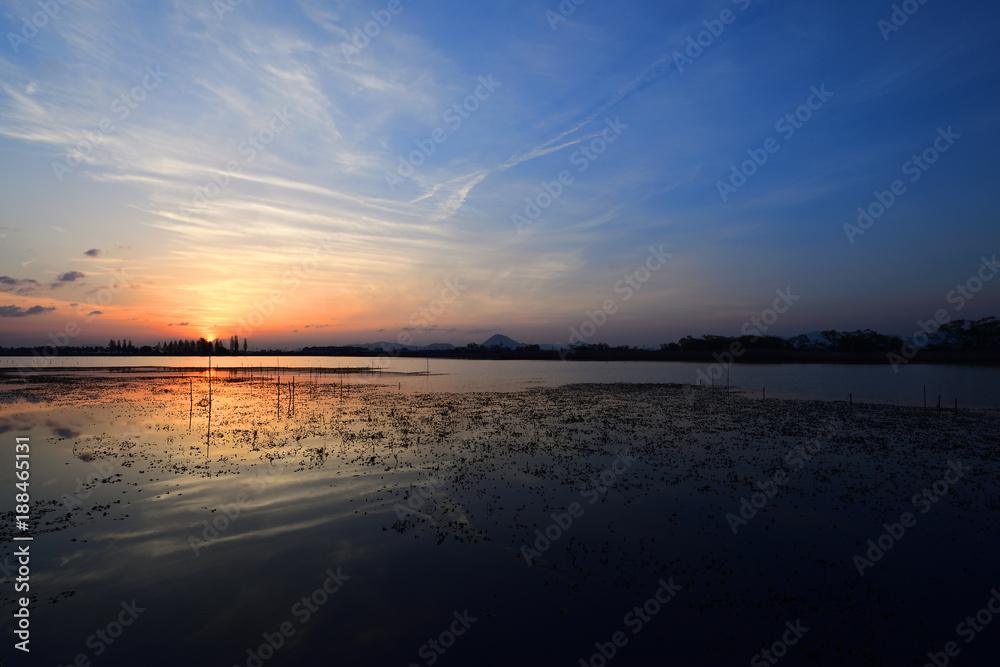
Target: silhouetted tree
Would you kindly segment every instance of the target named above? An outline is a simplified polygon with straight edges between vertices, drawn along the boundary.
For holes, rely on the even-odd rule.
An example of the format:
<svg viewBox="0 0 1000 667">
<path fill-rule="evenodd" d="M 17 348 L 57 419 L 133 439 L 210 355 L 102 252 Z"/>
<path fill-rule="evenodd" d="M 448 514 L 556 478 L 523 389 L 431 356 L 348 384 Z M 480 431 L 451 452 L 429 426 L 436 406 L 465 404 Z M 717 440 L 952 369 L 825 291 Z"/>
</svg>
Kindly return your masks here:
<svg viewBox="0 0 1000 667">
<path fill-rule="evenodd" d="M 809 349 L 813 346 L 813 342 L 804 334 L 800 334 L 789 341 L 790 345 L 796 349 L 801 350 Z"/>
<path fill-rule="evenodd" d="M 825 330 L 820 333 L 824 340 L 824 347 L 831 350 L 835 350 L 838 348 L 840 333 L 835 330 Z"/>
</svg>

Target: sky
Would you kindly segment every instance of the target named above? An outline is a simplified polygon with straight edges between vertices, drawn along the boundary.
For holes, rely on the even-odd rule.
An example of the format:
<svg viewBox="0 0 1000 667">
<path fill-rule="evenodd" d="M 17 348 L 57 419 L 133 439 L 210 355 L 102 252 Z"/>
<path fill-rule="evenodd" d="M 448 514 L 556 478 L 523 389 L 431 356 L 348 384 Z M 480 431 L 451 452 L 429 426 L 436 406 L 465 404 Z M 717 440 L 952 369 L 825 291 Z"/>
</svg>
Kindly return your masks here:
<svg viewBox="0 0 1000 667">
<path fill-rule="evenodd" d="M 534 0 L 482 2 L 387 0 L 352 2 L 233 0 L 118 3 L 95 0 L 0 2 L 0 346 L 53 343 L 104 344 L 112 337 L 146 345 L 173 339 L 247 337 L 252 348 L 398 341 L 416 344 L 481 342 L 496 332 L 530 344 L 578 342 L 654 346 L 691 334 L 735 335 L 750 330 L 785 336 L 830 328 L 912 335 L 922 321 L 1000 315 L 997 273 L 1000 152 L 1000 4 L 984 1 L 835 2 Z"/>
</svg>

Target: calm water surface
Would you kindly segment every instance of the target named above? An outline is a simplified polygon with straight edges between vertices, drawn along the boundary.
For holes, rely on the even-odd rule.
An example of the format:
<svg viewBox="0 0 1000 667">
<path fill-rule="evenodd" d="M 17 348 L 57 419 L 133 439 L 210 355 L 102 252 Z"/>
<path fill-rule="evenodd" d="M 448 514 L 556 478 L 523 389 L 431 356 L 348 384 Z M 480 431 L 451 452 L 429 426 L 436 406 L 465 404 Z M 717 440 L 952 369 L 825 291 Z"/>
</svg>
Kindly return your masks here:
<svg viewBox="0 0 1000 667">
<path fill-rule="evenodd" d="M 699 383 L 715 375 L 719 387 L 727 383 L 727 370 L 717 365 L 674 362 L 595 362 L 444 360 L 332 357 L 224 357 L 212 359 L 219 368 L 281 367 L 283 374 L 293 374 L 294 369 L 318 368 L 334 373 L 340 367 L 382 369 L 382 378 L 354 377 L 357 382 L 398 383 L 404 390 L 461 392 L 478 391 L 514 391 L 534 387 L 548 387 L 580 383 Z M 851 365 L 735 364 L 729 371 L 729 383 L 757 396 L 765 389 L 773 397 L 799 397 L 846 400 L 851 393 L 854 400 L 885 402 L 903 405 L 922 405 L 925 386 L 928 405 L 935 406 L 939 395 L 944 406 L 953 406 L 956 398 L 960 405 L 1000 406 L 1000 367 L 907 364 L 895 372 L 890 365 Z M 134 366 L 186 368 L 204 368 L 208 360 L 203 357 L 68 357 L 45 360 L 39 368 L 120 368 Z M 21 357 L 0 357 L 0 368 L 32 368 L 32 359 Z"/>
</svg>

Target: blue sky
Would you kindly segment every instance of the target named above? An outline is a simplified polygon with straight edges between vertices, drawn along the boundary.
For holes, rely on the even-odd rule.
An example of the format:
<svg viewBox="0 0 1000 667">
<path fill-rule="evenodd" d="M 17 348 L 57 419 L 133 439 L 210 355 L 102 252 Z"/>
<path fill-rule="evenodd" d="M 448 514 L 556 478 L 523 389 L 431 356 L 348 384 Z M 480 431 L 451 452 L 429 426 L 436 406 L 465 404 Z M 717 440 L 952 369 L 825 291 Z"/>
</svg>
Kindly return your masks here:
<svg viewBox="0 0 1000 667">
<path fill-rule="evenodd" d="M 940 308 L 967 319 L 996 313 L 1000 286 L 987 282 L 959 313 L 946 297 L 1000 250 L 997 186 L 1000 9 L 995 3 L 927 1 L 890 32 L 893 2 L 585 2 L 563 17 L 558 1 L 480 3 L 401 1 L 392 15 L 389 2 L 222 2 L 118 3 L 54 0 L 46 17 L 37 2 L 5 2 L 0 19 L 0 191 L 3 195 L 0 345 L 34 342 L 68 329 L 81 344 L 126 336 L 141 342 L 242 333 L 261 345 L 296 346 L 408 339 L 416 343 L 481 341 L 496 331 L 526 342 L 563 342 L 588 319 L 603 322 L 586 341 L 649 346 L 700 333 L 734 334 L 788 287 L 798 298 L 769 331 L 783 336 L 827 328 L 870 328 L 905 335 Z M 898 178 L 907 190 L 861 235 L 844 230 Z M 915 183 L 902 167 L 949 127 L 954 138 Z M 751 156 L 768 157 L 724 202 L 718 186 Z M 633 290 L 616 289 L 661 247 L 670 257 Z M 386 22 L 367 43 L 352 39 L 374 16 Z M 775 124 L 796 110 L 808 117 L 792 135 Z M 567 183 L 551 202 L 543 193 L 562 173 Z M 525 198 L 547 205 L 528 221 Z M 422 163 L 402 178 L 399 160 Z M 421 143 L 434 153 L 409 158 Z"/>
</svg>

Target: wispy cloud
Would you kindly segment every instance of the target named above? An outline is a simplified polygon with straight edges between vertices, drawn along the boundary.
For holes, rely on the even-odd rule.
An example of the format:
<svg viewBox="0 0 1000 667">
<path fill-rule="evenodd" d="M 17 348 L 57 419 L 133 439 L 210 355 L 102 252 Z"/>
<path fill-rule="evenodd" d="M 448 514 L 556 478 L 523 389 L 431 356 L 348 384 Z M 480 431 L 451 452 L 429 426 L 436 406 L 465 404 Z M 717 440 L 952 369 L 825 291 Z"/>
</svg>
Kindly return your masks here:
<svg viewBox="0 0 1000 667">
<path fill-rule="evenodd" d="M 829 242 L 850 212 L 898 175 L 900 162 L 946 122 L 973 136 L 920 183 L 921 193 L 894 207 L 933 270 L 913 279 L 940 282 L 963 269 L 955 258 L 933 262 L 932 219 L 956 218 L 955 239 L 976 238 L 983 213 L 997 208 L 980 166 L 996 132 L 981 110 L 990 108 L 999 61 L 985 21 L 969 20 L 975 9 L 950 9 L 932 29 L 915 20 L 888 51 L 871 25 L 860 26 L 854 5 L 752 4 L 681 75 L 671 57 L 719 11 L 696 3 L 626 3 L 619 13 L 593 6 L 553 33 L 532 2 L 498 12 L 485 5 L 461 9 L 411 4 L 356 57 L 345 58 L 339 44 L 371 17 L 369 8 L 345 1 L 304 0 L 283 6 L 244 2 L 220 21 L 211 3 L 194 0 L 126 5 L 97 0 L 60 4 L 60 16 L 18 53 L 0 52 L 0 135 L 14 150 L 4 154 L 5 225 L 0 258 L 17 275 L 0 278 L 0 291 L 14 296 L 53 294 L 52 306 L 99 293 L 124 265 L 140 288 L 115 291 L 113 303 L 99 306 L 108 327 L 139 318 L 150 331 L 183 324 L 202 336 L 210 323 L 228 328 L 280 289 L 282 320 L 399 331 L 412 311 L 432 299 L 446 276 L 460 275 L 474 285 L 437 325 L 438 331 L 479 329 L 481 322 L 551 322 L 580 314 L 647 245 L 678 241 L 701 261 L 684 261 L 688 287 L 723 284 L 700 304 L 664 290 L 656 295 L 701 319 L 717 304 L 725 313 L 775 275 L 795 275 L 805 255 L 826 266 L 837 253 Z M 774 120 L 801 103 L 810 85 L 828 81 L 837 101 L 786 143 L 728 206 L 718 201 L 716 181 L 773 133 Z M 504 85 L 452 132 L 403 185 L 390 192 L 383 177 L 437 127 L 449 127 L 441 115 L 471 93 L 479 77 L 494 74 Z M 566 168 L 576 180 L 527 232 L 515 234 L 509 215 Z M 618 117 L 633 129 L 586 172 L 576 171 L 569 156 L 600 135 L 605 119 Z M 663 326 L 666 302 L 633 317 L 649 328 Z M 883 248 L 875 232 L 866 236 L 886 265 L 915 276 Z M 947 192 L 974 193 L 955 217 Z M 276 110 L 287 110 L 290 122 L 278 133 L 269 124 Z M 15 0 L 9 15 L 39 11 L 31 0 Z M 150 67 L 165 74 L 157 87 L 143 87 Z M 738 247 L 741 258 L 726 261 L 721 248 Z M 325 325 L 297 325 L 304 336 Z M 858 46 L 844 57 L 842 43 Z"/>
</svg>

